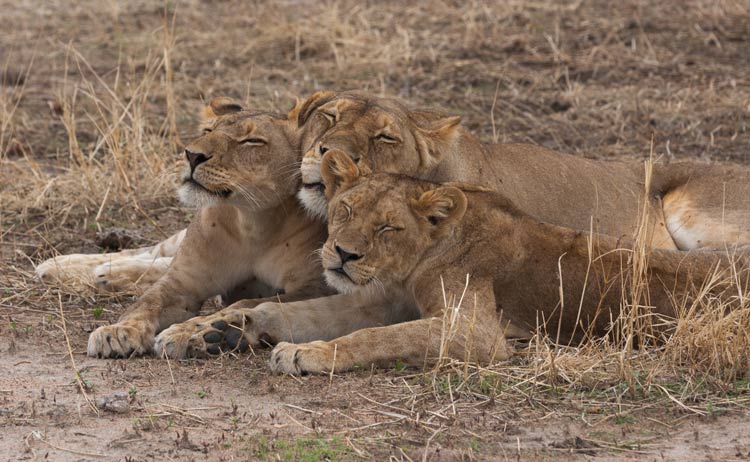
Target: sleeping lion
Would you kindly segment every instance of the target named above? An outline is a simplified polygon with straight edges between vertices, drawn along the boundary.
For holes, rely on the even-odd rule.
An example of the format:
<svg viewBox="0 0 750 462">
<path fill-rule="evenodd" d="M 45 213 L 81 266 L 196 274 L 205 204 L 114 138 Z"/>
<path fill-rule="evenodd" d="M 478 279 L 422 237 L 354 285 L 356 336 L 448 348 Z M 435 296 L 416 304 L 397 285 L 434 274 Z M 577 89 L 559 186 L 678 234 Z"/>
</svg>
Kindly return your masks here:
<svg viewBox="0 0 750 462">
<path fill-rule="evenodd" d="M 420 311 L 417 319 L 387 326 L 365 328 L 334 340 L 296 344 L 281 342 L 274 350 L 269 364 L 274 371 L 297 374 L 347 370 L 359 365 L 388 365 L 399 359 L 416 366 L 440 356 L 483 363 L 510 357 L 504 336 L 529 336 L 541 321 L 549 333 L 560 332 L 560 340 L 605 334 L 620 313 L 621 302 L 631 296 L 622 274 L 632 251 L 616 238 L 538 222 L 502 195 L 482 188 L 457 184 L 442 184 L 391 174 L 369 174 L 342 151 L 332 150 L 322 158 L 322 179 L 331 201 L 328 206 L 328 237 L 321 254 L 326 281 L 341 293 L 386 292 L 399 294 Z M 731 264 L 738 273 L 732 283 L 718 283 L 711 289 L 715 294 L 732 290 L 738 278 L 745 287 L 750 280 L 747 255 L 732 262 L 723 252 L 651 249 L 647 262 L 648 301 L 655 319 L 675 318 L 675 300 L 682 300 L 714 273 L 728 273 Z M 460 307 L 446 306 L 445 293 L 467 294 Z M 560 286 L 571 302 L 569 307 L 560 303 Z M 590 254 L 590 242 L 596 254 Z"/>
</svg>

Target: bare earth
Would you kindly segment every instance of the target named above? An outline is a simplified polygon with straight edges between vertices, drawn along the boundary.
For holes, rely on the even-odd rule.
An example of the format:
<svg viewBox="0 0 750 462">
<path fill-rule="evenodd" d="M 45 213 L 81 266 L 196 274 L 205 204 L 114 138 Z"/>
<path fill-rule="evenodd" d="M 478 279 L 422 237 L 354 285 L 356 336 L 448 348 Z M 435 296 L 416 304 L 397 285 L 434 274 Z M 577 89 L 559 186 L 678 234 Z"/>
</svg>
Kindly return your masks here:
<svg viewBox="0 0 750 462">
<path fill-rule="evenodd" d="M 87 358 L 83 355 L 85 332 L 79 327 L 72 329 L 77 367 L 90 387 L 89 396 L 94 401 L 110 399 L 97 418 L 75 384 L 62 332 L 55 326 L 39 321 L 30 323 L 33 332 L 5 336 L 0 363 L 7 375 L 0 379 L 0 412 L 5 426 L 0 436 L 1 460 L 192 460 L 276 460 L 277 453 L 284 460 L 385 460 L 392 455 L 396 460 L 421 459 L 428 441 L 428 460 L 572 460 L 745 460 L 750 457 L 750 433 L 746 432 L 748 411 L 699 418 L 671 409 L 654 409 L 618 423 L 604 414 L 576 415 L 575 405 L 564 399 L 555 402 L 460 403 L 454 414 L 448 399 L 413 395 L 406 384 L 414 374 L 377 371 L 371 376 L 369 371 L 332 377 L 306 377 L 298 379 L 269 375 L 266 370 L 267 353 L 216 360 L 166 364 L 163 360 L 100 361 Z"/>
<path fill-rule="evenodd" d="M 188 224 L 191 212 L 178 206 L 171 181 L 185 142 L 194 134 L 199 107 L 212 96 L 231 95 L 261 109 L 287 110 L 294 95 L 307 95 L 318 89 L 358 89 L 404 97 L 415 105 L 437 106 L 463 116 L 463 123 L 487 141 L 529 142 L 589 157 L 644 159 L 652 146 L 656 157 L 750 164 L 750 3 L 743 0 L 532 2 L 352 2 L 131 1 L 0 1 L 0 373 L 0 460 L 186 460 L 350 461 L 589 460 L 749 460 L 750 347 L 725 374 L 706 373 L 706 363 L 647 358 L 641 363 L 619 362 L 619 352 L 561 351 L 519 346 L 516 360 L 485 370 L 454 363 L 435 371 L 391 369 L 299 378 L 269 375 L 266 351 L 205 361 L 169 362 L 160 359 L 96 360 L 85 357 L 87 335 L 98 325 L 114 321 L 133 298 L 40 284 L 33 275 L 33 264 L 60 253 L 102 252 L 96 233 L 122 227 L 134 236 L 129 246 L 147 245 Z"/>
</svg>

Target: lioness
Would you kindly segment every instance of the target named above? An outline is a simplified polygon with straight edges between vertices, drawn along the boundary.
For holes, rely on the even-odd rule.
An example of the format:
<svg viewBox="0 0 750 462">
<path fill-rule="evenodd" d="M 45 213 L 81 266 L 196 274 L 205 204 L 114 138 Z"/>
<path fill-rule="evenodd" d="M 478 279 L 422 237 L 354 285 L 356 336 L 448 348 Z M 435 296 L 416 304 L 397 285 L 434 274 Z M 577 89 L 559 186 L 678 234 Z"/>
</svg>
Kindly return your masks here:
<svg viewBox="0 0 750 462">
<path fill-rule="evenodd" d="M 153 246 L 104 254 L 75 254 L 61 255 L 46 260 L 34 267 L 36 273 L 43 281 L 53 281 L 65 285 L 74 285 L 95 286 L 101 290 L 116 292 L 141 292 L 151 286 L 166 272 L 185 236 L 186 230 L 184 229 Z M 321 134 L 317 131 L 326 129 L 313 123 L 305 130 L 305 124 L 296 121 L 299 113 L 315 103 L 317 99 L 327 96 L 328 92 L 317 92 L 308 99 L 300 101 L 289 115 L 292 125 L 297 124 L 299 130 L 295 134 L 299 145 L 308 146 Z M 243 110 L 241 105 L 227 97 L 217 97 L 212 100 L 209 107 L 204 114 L 204 118 L 209 122 L 217 115 L 217 111 L 223 113 Z M 254 286 L 261 292 L 269 289 L 262 284 L 255 281 Z M 288 174 L 296 173 L 296 164 L 290 165 Z M 194 204 L 188 197 L 187 205 L 200 205 L 205 203 Z"/>
<path fill-rule="evenodd" d="M 297 124 L 297 116 L 304 103 L 299 103 L 287 116 L 246 112 L 238 104 L 217 98 L 204 112 L 204 134 L 187 146 L 185 152 L 188 163 L 179 192 L 183 202 L 202 207 L 195 220 L 190 224 L 166 273 L 127 310 L 116 324 L 100 327 L 91 334 L 88 343 L 88 355 L 102 357 L 126 357 L 147 352 L 153 348 L 156 333 L 174 323 L 181 322 L 197 314 L 203 301 L 216 294 L 228 295 L 255 279 L 282 292 L 272 300 L 292 300 L 331 293 L 324 283 L 313 253 L 325 239 L 325 227 L 302 211 L 295 198 L 299 182 L 293 170 L 299 161 L 301 131 Z M 184 348 L 188 346 L 171 339 L 170 348 Z M 234 346 L 245 349 L 248 345 L 237 337 Z M 246 301 L 246 307 L 264 300 Z"/>
<path fill-rule="evenodd" d="M 476 137 L 459 125 L 460 118 L 429 109 L 410 109 L 398 100 L 373 96 L 359 92 L 317 93 L 300 112 L 299 123 L 320 125 L 322 135 L 303 156 L 301 168 L 303 186 L 298 195 L 305 206 L 316 215 L 325 216 L 327 210 L 320 172 L 320 162 L 323 154 L 331 149 L 341 149 L 359 164 L 375 172 L 397 173 L 439 182 L 463 182 L 485 186 L 504 195 L 526 213 L 542 221 L 582 230 L 590 230 L 617 237 L 631 237 L 640 218 L 645 180 L 641 162 L 600 161 L 559 153 L 534 145 L 481 143 Z M 750 243 L 750 169 L 726 165 L 707 165 L 689 161 L 654 166 L 648 198 L 651 247 L 668 249 L 723 248 L 726 243 Z"/>
<path fill-rule="evenodd" d="M 539 220 L 582 230 L 591 229 L 618 237 L 633 237 L 644 203 L 645 177 L 642 164 L 592 160 L 553 152 L 538 146 L 483 144 L 459 125 L 460 119 L 431 109 L 409 109 L 400 101 L 354 92 L 316 92 L 299 110 L 298 123 L 316 136 L 305 137 L 302 146 L 311 146 L 302 158 L 300 200 L 315 217 L 327 217 L 327 201 L 320 171 L 320 161 L 324 153 L 333 148 L 344 150 L 360 167 L 376 172 L 399 173 L 434 181 L 454 181 L 484 185 L 511 199 L 521 210 Z M 227 332 L 242 331 L 246 342 L 253 345 L 333 339 L 359 328 L 379 326 L 415 318 L 418 314 L 415 307 L 395 286 L 387 290 L 370 290 L 281 304 L 269 301 L 250 310 L 236 305 L 203 319 L 174 326 L 161 334 L 166 337 L 189 338 L 194 353 L 200 355 L 232 346 L 222 343 Z M 705 165 L 686 162 L 655 166 L 650 183 L 647 242 L 653 247 L 669 249 L 724 248 L 724 244 L 750 244 L 750 170 L 728 165 Z M 175 350 L 179 357 L 185 351 Z"/>
<path fill-rule="evenodd" d="M 390 290 L 406 296 L 420 311 L 420 319 L 395 325 L 364 329 L 330 341 L 319 341 L 303 344 L 279 343 L 271 354 L 271 369 L 286 373 L 345 371 L 357 365 L 385 365 L 399 359 L 416 366 L 440 355 L 485 363 L 510 357 L 503 333 L 529 334 L 543 321 L 549 333 L 561 332 L 561 339 L 605 332 L 619 313 L 625 285 L 620 277 L 628 252 L 617 238 L 541 223 L 512 204 L 504 195 L 469 186 L 439 184 L 398 175 L 380 174 L 366 175 L 347 154 L 334 149 L 323 156 L 322 179 L 329 195 L 333 196 L 328 208 L 328 238 L 321 253 L 327 281 L 341 292 Z M 652 250 L 648 259 L 648 302 L 657 316 L 674 317 L 674 302 L 701 284 L 714 271 L 727 271 L 727 261 L 718 252 L 659 250 Z M 450 294 L 467 293 L 458 313 L 446 305 L 443 288 Z M 572 306 L 560 306 L 559 278 L 565 294 L 573 300 Z M 750 272 L 736 266 L 741 283 L 750 282 Z M 593 238 L 596 257 L 590 261 L 589 240 Z"/>
</svg>

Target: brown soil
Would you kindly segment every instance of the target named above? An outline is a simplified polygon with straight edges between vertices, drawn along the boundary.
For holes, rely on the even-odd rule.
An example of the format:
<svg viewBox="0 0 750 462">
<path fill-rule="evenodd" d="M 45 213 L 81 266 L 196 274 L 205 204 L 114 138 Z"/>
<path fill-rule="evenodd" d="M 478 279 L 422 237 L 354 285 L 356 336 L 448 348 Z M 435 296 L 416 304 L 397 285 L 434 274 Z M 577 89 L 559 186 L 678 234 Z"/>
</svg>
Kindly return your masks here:
<svg viewBox="0 0 750 462">
<path fill-rule="evenodd" d="M 71 330 L 77 367 L 93 401 L 108 403 L 95 415 L 77 386 L 61 330 L 39 317 L 18 331 L 4 335 L 0 350 L 6 352 L 0 359 L 4 376 L 0 381 L 0 416 L 4 425 L 0 440 L 4 460 L 73 460 L 312 460 L 422 460 L 426 446 L 429 461 L 480 460 L 639 460 L 672 461 L 695 460 L 746 460 L 750 455 L 750 435 L 745 430 L 749 413 L 717 411 L 702 418 L 672 408 L 642 409 L 619 417 L 605 405 L 588 413 L 568 397 L 517 402 L 500 398 L 495 402 L 457 402 L 455 412 L 448 397 L 433 396 L 409 374 L 390 371 L 361 372 L 339 376 L 294 378 L 268 375 L 265 364 L 267 353 L 208 361 L 172 362 L 146 358 L 123 361 L 100 361 L 83 356 L 85 333 L 79 326 Z"/>
</svg>

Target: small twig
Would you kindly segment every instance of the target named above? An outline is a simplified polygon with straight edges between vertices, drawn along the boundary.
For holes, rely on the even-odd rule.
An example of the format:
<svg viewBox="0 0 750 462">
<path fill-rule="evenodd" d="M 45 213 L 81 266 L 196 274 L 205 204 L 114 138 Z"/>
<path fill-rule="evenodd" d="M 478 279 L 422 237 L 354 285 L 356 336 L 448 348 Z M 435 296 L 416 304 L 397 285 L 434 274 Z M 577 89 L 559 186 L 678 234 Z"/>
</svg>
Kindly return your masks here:
<svg viewBox="0 0 750 462">
<path fill-rule="evenodd" d="M 348 445 L 352 448 L 357 456 L 361 458 L 366 458 L 366 453 L 355 445 L 351 439 L 352 438 L 346 438 L 346 441 Z"/>
<path fill-rule="evenodd" d="M 493 135 L 493 142 L 498 144 L 498 139 L 495 120 L 495 110 L 497 99 L 499 89 L 500 79 L 497 82 L 490 113 L 491 117 L 492 131 Z"/>
<path fill-rule="evenodd" d="M 310 432 L 314 432 L 315 431 L 311 428 L 303 424 L 297 420 L 288 413 L 285 413 L 290 420 L 291 420 L 296 424 Z"/>
<path fill-rule="evenodd" d="M 666 388 L 661 385 L 657 383 L 652 384 L 661 390 L 666 396 L 680 407 L 686 410 L 702 416 L 706 415 L 706 413 L 698 409 L 690 407 L 683 403 L 673 396 L 669 392 Z"/>
<path fill-rule="evenodd" d="M 166 352 L 166 350 L 163 350 L 162 355 L 165 360 L 166 360 L 171 379 L 172 389 L 175 394 L 176 392 L 176 385 L 170 360 Z"/>
<path fill-rule="evenodd" d="M 360 393 L 356 393 L 357 395 L 363 399 L 364 399 L 369 402 L 382 407 L 386 407 L 391 409 L 406 413 L 410 413 L 410 411 L 406 409 L 388 404 L 386 403 L 381 403 L 366 396 Z"/>
<path fill-rule="evenodd" d="M 188 412 L 190 410 L 208 410 L 222 408 L 219 406 L 211 407 L 195 408 L 183 409 L 169 404 L 163 403 L 154 403 L 160 406 L 172 409 L 174 413 L 181 415 L 204 425 L 206 422 L 203 418 L 195 414 Z"/>
<path fill-rule="evenodd" d="M 352 428 L 348 428 L 344 430 L 338 431 L 335 433 L 344 434 L 351 433 L 383 425 L 388 425 L 401 422 L 405 419 L 401 419 L 390 420 L 392 421 L 377 422 L 358 427 Z"/>
<path fill-rule="evenodd" d="M 109 196 L 111 189 L 111 184 L 110 184 L 107 189 L 105 193 L 101 204 L 96 215 L 94 220 L 98 227 L 98 223 Z"/>
<path fill-rule="evenodd" d="M 329 376 L 329 387 L 332 386 L 333 377 L 334 373 L 337 354 L 337 348 L 338 344 L 334 342 L 334 348 L 332 364 L 331 370 Z"/>
<path fill-rule="evenodd" d="M 308 413 L 321 415 L 322 413 L 320 412 L 298 406 L 292 404 L 284 403 L 284 406 L 293 409 Z"/>
<path fill-rule="evenodd" d="M 422 459 L 423 462 L 427 462 L 428 458 L 428 450 L 430 445 L 432 441 L 440 432 L 444 430 L 445 429 L 441 427 L 441 428 L 436 429 L 428 439 L 425 445 L 423 454 Z"/>
<path fill-rule="evenodd" d="M 85 385 L 82 380 L 75 362 L 74 357 L 67 330 L 61 297 L 60 293 L 58 293 L 58 301 L 63 334 L 67 345 L 68 353 L 77 383 L 84 398 L 89 406 L 97 416 L 100 416 L 99 410 L 87 394 Z"/>
<path fill-rule="evenodd" d="M 44 443 L 54 449 L 61 451 L 84 456 L 102 458 L 107 456 L 103 454 L 86 452 L 70 449 L 55 445 L 44 439 L 38 431 L 33 431 L 30 435 L 35 439 Z"/>
<path fill-rule="evenodd" d="M 136 199 L 133 198 L 132 202 L 137 211 L 147 220 L 148 220 L 151 225 L 165 238 L 169 238 L 171 236 L 165 232 L 159 225 L 156 221 L 151 218 L 140 206 Z"/>
</svg>

